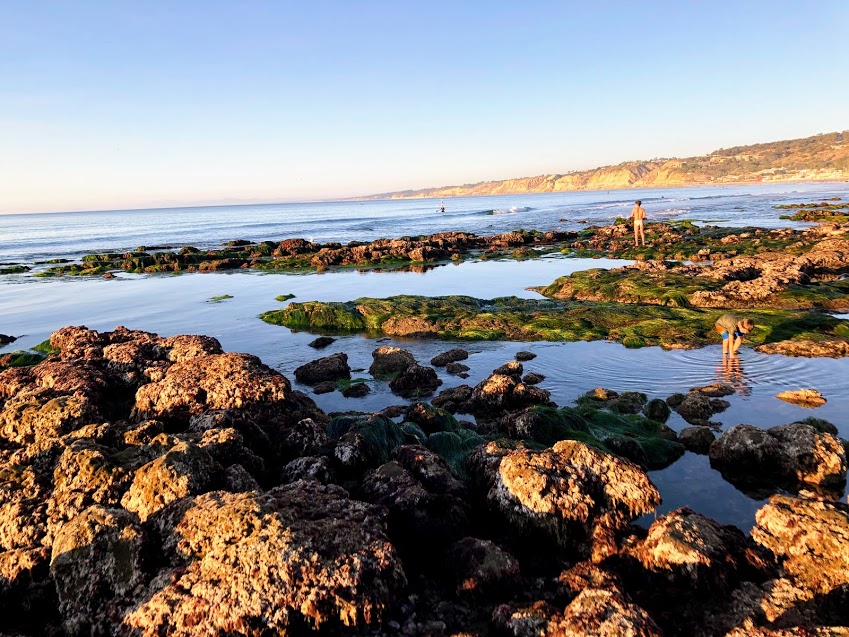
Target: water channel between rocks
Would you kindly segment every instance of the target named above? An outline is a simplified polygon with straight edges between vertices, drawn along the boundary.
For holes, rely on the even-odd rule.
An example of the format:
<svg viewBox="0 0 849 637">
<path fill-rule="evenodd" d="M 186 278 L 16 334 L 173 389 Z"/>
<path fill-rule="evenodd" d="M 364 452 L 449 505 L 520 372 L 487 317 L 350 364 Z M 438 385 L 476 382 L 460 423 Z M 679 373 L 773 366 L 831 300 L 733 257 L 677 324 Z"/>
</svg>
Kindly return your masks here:
<svg viewBox="0 0 849 637">
<path fill-rule="evenodd" d="M 386 383 L 370 382 L 372 392 L 363 398 L 345 398 L 339 393 L 316 395 L 294 382 L 293 370 L 305 362 L 340 351 L 347 353 L 354 377 L 367 379 L 372 350 L 380 344 L 404 346 L 422 363 L 455 344 L 429 339 L 370 339 L 360 335 L 343 336 L 321 352 L 306 346 L 315 336 L 267 324 L 257 318 L 261 312 L 286 306 L 274 300 L 277 295 L 294 294 L 294 300 L 348 301 L 362 296 L 381 297 L 403 294 L 435 296 L 462 294 L 483 298 L 514 295 L 526 298 L 540 298 L 527 286 L 548 284 L 557 277 L 588 268 L 625 266 L 629 261 L 548 257 L 523 262 L 507 261 L 469 262 L 440 266 L 425 272 L 339 272 L 301 275 L 263 274 L 247 272 L 144 276 L 120 275 L 115 279 L 25 279 L 0 285 L 0 332 L 21 337 L 1 351 L 32 347 L 63 325 L 82 325 L 105 332 L 119 325 L 165 335 L 202 334 L 217 337 L 225 350 L 252 353 L 287 376 L 297 388 L 309 393 L 324 411 L 375 411 L 406 402 L 390 393 Z M 762 355 L 744 347 L 736 365 L 723 366 L 719 344 L 695 350 L 664 351 L 656 347 L 633 350 L 608 342 L 549 343 L 468 342 L 459 344 L 471 352 L 469 378 L 464 380 L 438 370 L 444 389 L 464 383 L 475 385 L 522 349 L 538 355 L 524 367 L 547 377 L 542 385 L 559 405 L 568 405 L 586 391 L 601 386 L 620 391 L 640 391 L 655 399 L 717 381 L 731 383 L 738 392 L 727 398 L 732 407 L 715 417 L 725 428 L 742 422 L 768 428 L 814 415 L 836 424 L 842 438 L 849 438 L 849 366 L 846 360 L 806 359 Z M 737 525 L 748 532 L 760 503 L 741 493 L 710 468 L 707 458 L 688 453 L 672 466 L 650 474 L 664 498 L 658 514 L 686 504 L 721 522 Z M 816 388 L 829 400 L 822 408 L 808 410 L 774 398 L 782 390 Z M 668 424 L 677 431 L 688 425 L 674 412 Z M 213 303 L 210 298 L 225 295 L 234 297 Z"/>
</svg>

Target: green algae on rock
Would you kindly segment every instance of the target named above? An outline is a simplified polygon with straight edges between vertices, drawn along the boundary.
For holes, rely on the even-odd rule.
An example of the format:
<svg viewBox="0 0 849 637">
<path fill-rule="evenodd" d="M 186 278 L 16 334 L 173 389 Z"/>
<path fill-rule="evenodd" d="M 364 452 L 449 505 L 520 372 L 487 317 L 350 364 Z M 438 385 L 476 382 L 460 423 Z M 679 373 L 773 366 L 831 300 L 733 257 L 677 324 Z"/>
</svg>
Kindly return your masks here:
<svg viewBox="0 0 849 637">
<path fill-rule="evenodd" d="M 287 308 L 263 313 L 260 317 L 264 321 L 298 330 L 346 332 L 362 332 L 392 336 L 444 338 L 472 340 L 556 341 L 613 340 L 630 347 L 658 345 L 668 349 L 694 348 L 717 342 L 714 326 L 722 311 L 667 306 L 544 300 L 507 297 L 485 300 L 464 296 L 428 297 L 402 295 L 383 299 L 363 298 L 348 302 L 318 302 L 292 303 Z M 759 309 L 746 312 L 757 327 L 746 340 L 747 344 L 756 345 L 792 339 L 799 340 L 848 339 L 846 322 L 825 314 L 796 311 Z"/>
</svg>

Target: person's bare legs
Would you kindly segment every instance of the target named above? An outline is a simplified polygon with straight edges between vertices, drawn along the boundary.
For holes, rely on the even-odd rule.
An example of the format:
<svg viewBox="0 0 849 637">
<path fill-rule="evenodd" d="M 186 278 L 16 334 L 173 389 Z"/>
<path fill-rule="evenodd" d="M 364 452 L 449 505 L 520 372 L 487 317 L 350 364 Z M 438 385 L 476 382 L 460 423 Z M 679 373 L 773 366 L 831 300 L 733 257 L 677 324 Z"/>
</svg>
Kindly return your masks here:
<svg viewBox="0 0 849 637">
<path fill-rule="evenodd" d="M 736 355 L 742 343 L 742 337 L 738 336 L 729 337 L 729 340 L 733 340 L 731 347 L 731 354 Z"/>
<path fill-rule="evenodd" d="M 731 339 L 730 335 L 728 338 L 724 338 L 722 341 L 722 353 L 724 359 L 729 353 L 731 340 Z"/>
</svg>

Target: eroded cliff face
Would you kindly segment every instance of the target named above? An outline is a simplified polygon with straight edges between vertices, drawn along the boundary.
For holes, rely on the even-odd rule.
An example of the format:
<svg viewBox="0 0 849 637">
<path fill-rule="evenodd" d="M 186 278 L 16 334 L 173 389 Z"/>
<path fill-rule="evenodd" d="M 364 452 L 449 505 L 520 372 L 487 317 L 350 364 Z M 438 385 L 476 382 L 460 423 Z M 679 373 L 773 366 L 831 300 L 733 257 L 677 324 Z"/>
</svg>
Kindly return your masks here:
<svg viewBox="0 0 849 637">
<path fill-rule="evenodd" d="M 828 181 L 849 179 L 849 144 L 844 133 L 831 133 L 803 139 L 782 141 L 718 150 L 706 155 L 694 157 L 625 162 L 617 165 L 563 174 L 555 174 L 411 191 L 388 193 L 375 196 L 382 198 L 416 198 L 556 192 L 586 190 L 608 190 L 612 189 L 784 181 Z"/>
</svg>

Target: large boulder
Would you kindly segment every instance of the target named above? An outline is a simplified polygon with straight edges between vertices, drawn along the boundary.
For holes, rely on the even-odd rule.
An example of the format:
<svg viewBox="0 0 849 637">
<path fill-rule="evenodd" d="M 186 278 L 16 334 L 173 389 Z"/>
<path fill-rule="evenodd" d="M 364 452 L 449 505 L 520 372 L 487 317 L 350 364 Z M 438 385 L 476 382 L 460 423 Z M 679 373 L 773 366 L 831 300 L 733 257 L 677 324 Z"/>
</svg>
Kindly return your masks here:
<svg viewBox="0 0 849 637">
<path fill-rule="evenodd" d="M 849 603 L 849 507 L 844 503 L 774 494 L 756 514 L 756 524 L 751 533 L 752 539 L 758 544 L 771 551 L 777 558 L 783 572 L 798 585 L 819 595 L 838 596 Z"/>
<path fill-rule="evenodd" d="M 660 503 L 660 494 L 644 472 L 637 466 L 617 456 L 573 440 L 564 440 L 543 451 L 524 449 L 506 449 L 493 442 L 474 450 L 467 460 L 467 467 L 475 483 L 483 487 L 486 501 L 491 511 L 515 532 L 532 534 L 580 557 L 603 558 L 617 551 L 618 536 L 634 518 L 651 511 Z"/>
<path fill-rule="evenodd" d="M 373 361 L 369 369 L 369 373 L 376 378 L 392 378 L 405 371 L 412 366 L 416 364 L 416 360 L 410 352 L 401 348 L 390 346 L 380 346 L 372 352 Z"/>
<path fill-rule="evenodd" d="M 443 367 L 449 364 L 468 359 L 470 353 L 466 350 L 461 348 L 455 348 L 434 356 L 430 361 L 433 366 L 439 367 Z"/>
<path fill-rule="evenodd" d="M 342 488 L 310 481 L 299 481 L 261 493 L 210 493 L 186 500 L 162 512 L 154 521 L 172 568 L 163 570 L 150 584 L 124 619 L 125 631 L 137 630 L 142 636 L 168 635 L 193 636 L 224 634 L 288 633 L 290 629 L 306 626 L 334 631 L 343 626 L 378 625 L 406 579 L 393 545 L 386 538 L 383 511 L 378 507 L 351 499 Z"/>
<path fill-rule="evenodd" d="M 544 635 L 560 635 L 574 637 L 661 637 L 663 633 L 647 612 L 638 606 L 626 595 L 616 590 L 598 589 L 586 589 L 579 594 L 565 609 L 562 615 L 554 616 L 547 624 Z"/>
<path fill-rule="evenodd" d="M 847 468 L 845 449 L 836 436 L 807 422 L 800 422 L 771 428 L 767 430 L 744 424 L 734 426 L 711 444 L 709 453 L 712 466 L 718 469 L 728 480 L 745 488 L 755 489 L 782 485 L 797 489 L 804 485 L 831 490 L 838 489 L 845 483 Z"/>
<path fill-rule="evenodd" d="M 433 368 L 414 364 L 407 368 L 399 375 L 388 384 L 393 393 L 406 398 L 415 398 L 424 397 L 432 395 L 435 391 L 443 382 L 437 375 Z"/>
<path fill-rule="evenodd" d="M 466 406 L 467 410 L 477 416 L 487 417 L 500 416 L 504 411 L 521 409 L 538 404 L 548 404 L 550 400 L 550 393 L 535 386 L 530 386 L 523 383 L 515 376 L 500 374 L 493 374 L 481 382 L 474 388 Z"/>
</svg>

